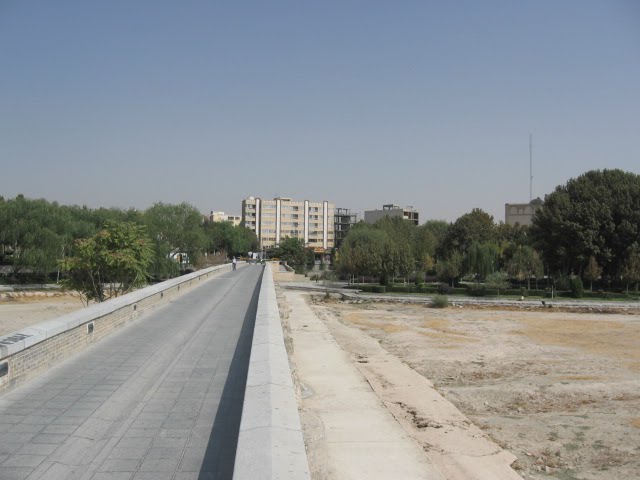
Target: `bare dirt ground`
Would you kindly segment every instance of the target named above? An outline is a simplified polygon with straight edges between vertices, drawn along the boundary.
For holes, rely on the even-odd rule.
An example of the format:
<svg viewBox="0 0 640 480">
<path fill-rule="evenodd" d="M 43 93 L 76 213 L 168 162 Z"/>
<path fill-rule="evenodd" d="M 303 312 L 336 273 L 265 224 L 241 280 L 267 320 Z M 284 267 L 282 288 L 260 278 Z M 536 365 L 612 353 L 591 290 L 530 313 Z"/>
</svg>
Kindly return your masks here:
<svg viewBox="0 0 640 480">
<path fill-rule="evenodd" d="M 498 444 L 519 458 L 512 466 L 526 479 L 590 480 L 633 479 L 640 478 L 640 315 L 535 311 L 461 307 L 436 310 L 420 305 L 346 302 L 317 296 L 310 301 L 320 318 L 329 314 L 345 325 L 376 339 L 382 347 L 434 383 L 436 389 L 455 405 Z M 396 406 L 417 431 L 426 427 L 410 408 L 402 410 L 402 402 L 390 402 L 385 403 Z M 366 362 L 366 358 L 356 357 L 355 362 Z"/>
<path fill-rule="evenodd" d="M 8 334 L 37 323 L 54 318 L 79 309 L 83 308 L 83 303 L 77 294 L 65 292 L 13 292 L 0 294 L 0 335 Z"/>
</svg>

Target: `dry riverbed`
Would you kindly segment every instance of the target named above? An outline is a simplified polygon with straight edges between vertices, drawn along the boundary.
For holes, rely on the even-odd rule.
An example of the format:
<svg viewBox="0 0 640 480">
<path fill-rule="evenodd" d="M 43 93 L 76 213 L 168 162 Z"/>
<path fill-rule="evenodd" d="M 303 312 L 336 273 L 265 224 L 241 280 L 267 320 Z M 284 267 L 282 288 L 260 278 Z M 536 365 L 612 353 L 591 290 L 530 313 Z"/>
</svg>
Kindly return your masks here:
<svg viewBox="0 0 640 480">
<path fill-rule="evenodd" d="M 60 316 L 82 308 L 84 306 L 80 298 L 77 294 L 66 292 L 9 292 L 0 294 L 0 335 L 11 333 L 34 324 Z"/>
<path fill-rule="evenodd" d="M 526 479 L 601 480 L 640 478 L 640 314 L 608 314 L 490 309 L 459 308 L 435 309 L 417 305 L 374 303 L 350 303 L 318 296 L 309 300 L 319 317 L 336 317 L 341 324 L 377 340 L 384 349 L 433 382 L 436 389 L 499 445 L 519 458 L 512 466 Z M 385 390 L 385 402 L 397 418 L 413 424 L 419 442 L 424 423 L 411 408 L 403 408 L 402 402 L 393 402 L 393 389 L 402 390 L 402 385 Z M 366 358 L 352 350 L 354 362 L 366 362 Z"/>
</svg>

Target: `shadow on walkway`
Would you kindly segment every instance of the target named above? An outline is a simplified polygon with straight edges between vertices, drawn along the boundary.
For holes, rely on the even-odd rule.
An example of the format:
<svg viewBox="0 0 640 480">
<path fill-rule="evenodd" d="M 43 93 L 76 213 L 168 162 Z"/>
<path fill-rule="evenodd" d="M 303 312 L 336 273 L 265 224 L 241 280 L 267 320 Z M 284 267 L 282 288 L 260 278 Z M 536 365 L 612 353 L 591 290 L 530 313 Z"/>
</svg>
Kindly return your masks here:
<svg viewBox="0 0 640 480">
<path fill-rule="evenodd" d="M 262 272 L 253 292 L 247 313 L 244 320 L 224 387 L 203 461 L 198 480 L 232 480 L 243 405 L 258 301 L 262 276 Z"/>
</svg>

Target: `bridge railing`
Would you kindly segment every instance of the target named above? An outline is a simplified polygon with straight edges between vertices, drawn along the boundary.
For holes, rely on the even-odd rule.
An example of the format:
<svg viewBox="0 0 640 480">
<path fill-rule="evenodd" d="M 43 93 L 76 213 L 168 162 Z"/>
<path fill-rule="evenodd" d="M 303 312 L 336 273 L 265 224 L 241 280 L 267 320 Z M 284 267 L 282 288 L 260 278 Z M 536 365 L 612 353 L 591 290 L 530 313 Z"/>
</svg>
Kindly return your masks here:
<svg viewBox="0 0 640 480">
<path fill-rule="evenodd" d="M 263 275 L 258 305 L 241 422 L 234 471 L 234 480 L 305 480 L 310 478 L 308 464 L 297 406 L 297 402 L 282 331 L 271 266 L 267 264 Z"/>
<path fill-rule="evenodd" d="M 138 290 L 106 302 L 94 304 L 88 307 L 20 330 L 0 337 L 0 392 L 14 387 L 108 335 L 115 329 L 140 316 L 147 311 L 167 302 L 188 290 L 201 284 L 206 279 L 221 272 L 231 270 L 230 263 L 202 270 Z"/>
</svg>

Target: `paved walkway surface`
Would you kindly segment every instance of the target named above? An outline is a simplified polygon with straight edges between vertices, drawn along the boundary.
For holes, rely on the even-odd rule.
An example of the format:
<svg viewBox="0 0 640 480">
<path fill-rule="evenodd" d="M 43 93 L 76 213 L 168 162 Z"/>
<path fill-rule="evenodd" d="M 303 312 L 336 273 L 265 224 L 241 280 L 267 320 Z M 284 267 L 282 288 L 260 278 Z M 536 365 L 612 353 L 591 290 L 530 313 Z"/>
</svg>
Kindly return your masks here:
<svg viewBox="0 0 640 480">
<path fill-rule="evenodd" d="M 261 274 L 263 269 L 257 266 L 249 266 L 218 276 L 166 306 L 131 324 L 23 386 L 0 396 L 0 479 L 99 480 L 230 479 L 232 475 Z"/>
</svg>

